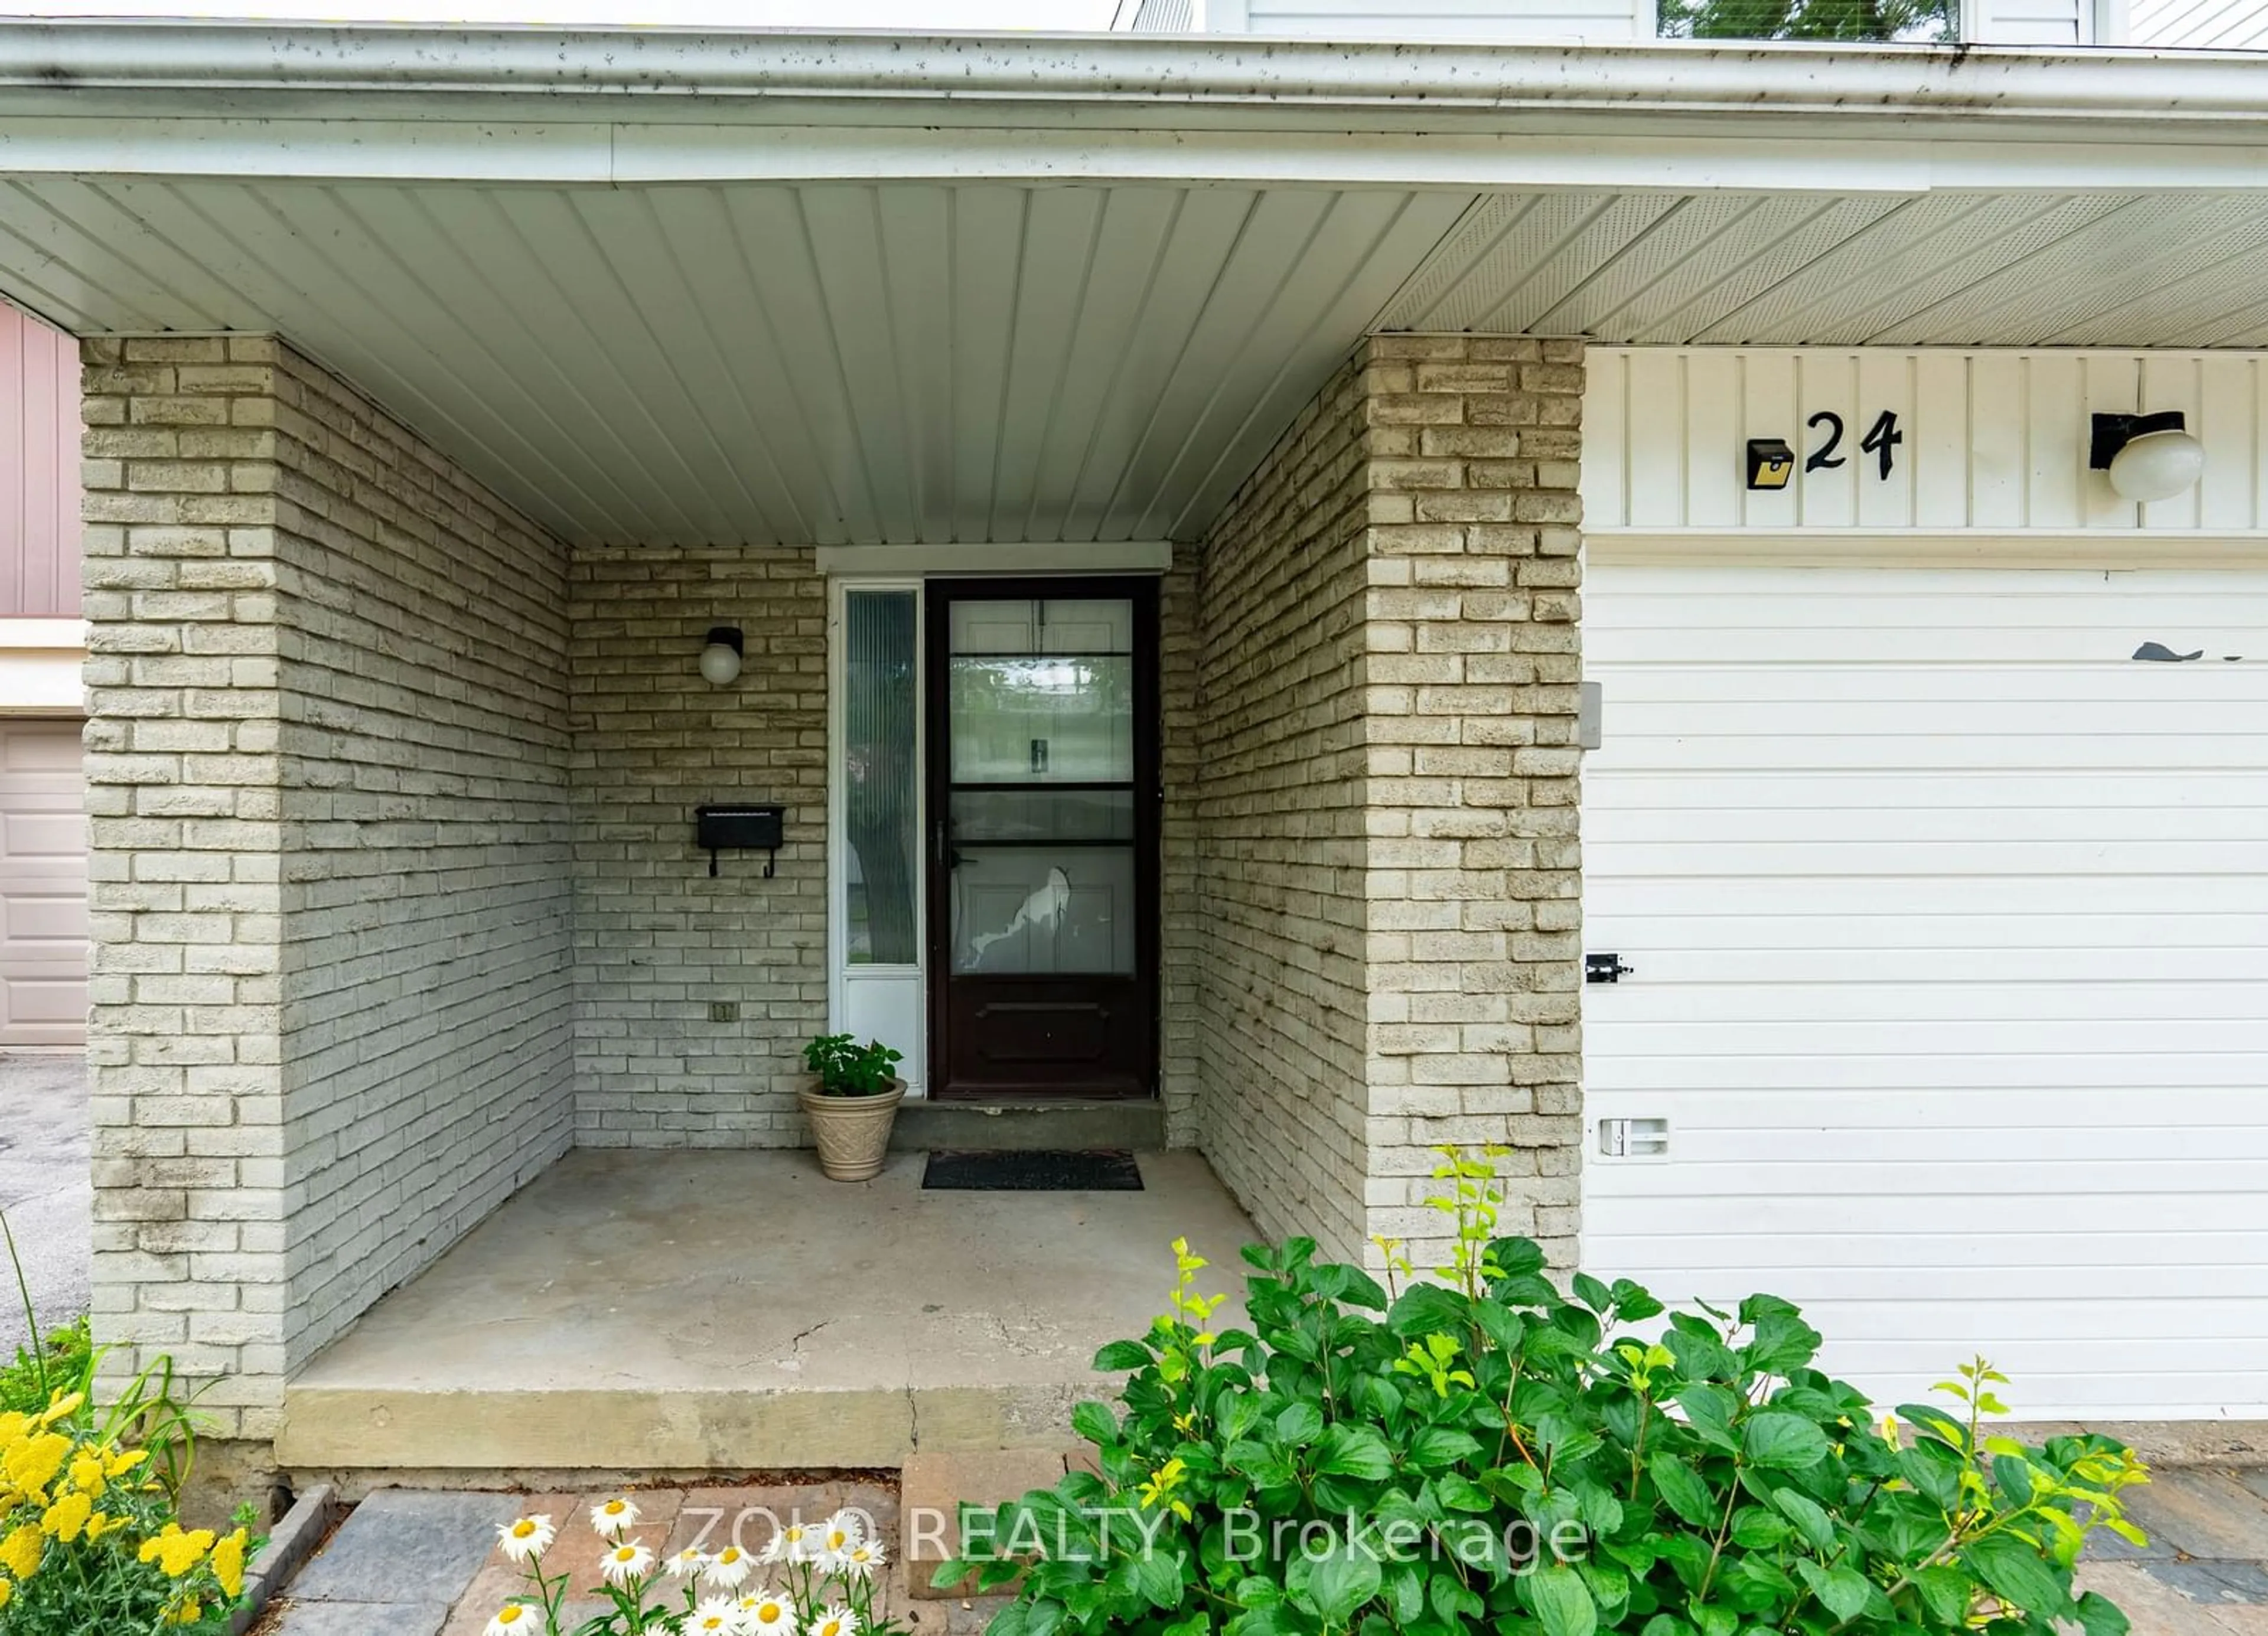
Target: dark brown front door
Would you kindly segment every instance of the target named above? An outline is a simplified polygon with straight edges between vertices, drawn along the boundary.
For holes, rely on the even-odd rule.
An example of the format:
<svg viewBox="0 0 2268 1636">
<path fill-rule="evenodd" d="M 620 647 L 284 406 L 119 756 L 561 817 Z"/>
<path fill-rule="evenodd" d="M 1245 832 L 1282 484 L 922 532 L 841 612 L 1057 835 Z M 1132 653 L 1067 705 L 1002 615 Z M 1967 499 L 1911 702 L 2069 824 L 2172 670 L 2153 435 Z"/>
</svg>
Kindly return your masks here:
<svg viewBox="0 0 2268 1636">
<path fill-rule="evenodd" d="M 929 903 L 932 1092 L 945 1097 L 1152 1095 L 1155 1086 L 1159 785 L 1155 585 L 1147 580 L 932 581 L 928 586 Z"/>
</svg>

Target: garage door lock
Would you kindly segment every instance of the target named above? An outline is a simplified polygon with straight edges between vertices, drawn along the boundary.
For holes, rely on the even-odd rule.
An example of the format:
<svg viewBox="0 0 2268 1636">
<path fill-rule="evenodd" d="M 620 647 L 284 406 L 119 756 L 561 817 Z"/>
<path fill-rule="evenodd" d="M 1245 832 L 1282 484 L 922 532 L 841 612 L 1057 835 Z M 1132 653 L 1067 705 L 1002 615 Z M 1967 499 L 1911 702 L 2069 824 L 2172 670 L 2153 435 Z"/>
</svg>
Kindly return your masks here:
<svg viewBox="0 0 2268 1636">
<path fill-rule="evenodd" d="M 1660 1157 L 1668 1152 L 1668 1123 L 1666 1118 L 1602 1118 L 1598 1123 L 1598 1144 L 1601 1155 L 1614 1157 Z"/>
<path fill-rule="evenodd" d="M 1591 984 L 1617 983 L 1622 976 L 1634 974 L 1636 969 L 1621 962 L 1618 954 L 1587 954 L 1585 957 L 1585 982 Z"/>
</svg>

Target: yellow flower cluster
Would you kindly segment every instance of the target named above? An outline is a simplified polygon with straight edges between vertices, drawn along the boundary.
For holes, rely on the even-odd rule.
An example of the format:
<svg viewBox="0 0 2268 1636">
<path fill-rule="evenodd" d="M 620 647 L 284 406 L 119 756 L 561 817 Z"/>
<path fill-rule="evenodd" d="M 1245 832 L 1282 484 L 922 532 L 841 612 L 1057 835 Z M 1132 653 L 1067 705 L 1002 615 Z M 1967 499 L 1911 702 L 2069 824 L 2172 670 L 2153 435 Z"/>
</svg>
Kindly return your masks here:
<svg viewBox="0 0 2268 1636">
<path fill-rule="evenodd" d="M 40 1414 L 0 1413 L 0 1609 L 14 1600 L 18 1585 L 33 1577 L 54 1548 L 95 1544 L 135 1525 L 136 1517 L 118 1502 L 138 1495 L 141 1515 L 160 1485 L 140 1473 L 148 1457 L 144 1450 L 121 1448 L 94 1434 L 77 1419 L 85 1400 L 75 1393 L 59 1395 Z M 248 1541 L 244 1529 L 217 1539 L 210 1529 L 186 1531 L 172 1522 L 141 1541 L 135 1556 L 178 1582 L 202 1564 L 232 1603 L 241 1590 Z M 167 1616 L 176 1624 L 193 1625 L 204 1616 L 198 1588 L 184 1586 Z"/>
</svg>

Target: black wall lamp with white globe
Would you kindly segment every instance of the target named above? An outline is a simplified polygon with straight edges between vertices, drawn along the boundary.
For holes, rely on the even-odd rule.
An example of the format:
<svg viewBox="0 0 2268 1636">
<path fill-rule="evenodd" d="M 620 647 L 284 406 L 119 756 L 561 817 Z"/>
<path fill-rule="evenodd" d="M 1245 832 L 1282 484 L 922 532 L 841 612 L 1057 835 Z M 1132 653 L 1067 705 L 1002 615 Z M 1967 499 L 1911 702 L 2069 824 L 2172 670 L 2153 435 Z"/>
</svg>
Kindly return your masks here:
<svg viewBox="0 0 2268 1636">
<path fill-rule="evenodd" d="M 2179 410 L 2151 414 L 2095 414 L 2092 416 L 2089 466 L 2106 472 L 2110 487 L 2124 498 L 2143 503 L 2170 498 L 2193 487 L 2202 475 L 2206 458 L 2202 442 L 2186 430 L 2185 415 Z"/>
<path fill-rule="evenodd" d="M 738 627 L 718 626 L 709 629 L 699 660 L 700 673 L 708 682 L 719 687 L 730 685 L 741 673 L 743 652 L 743 633 Z"/>
</svg>

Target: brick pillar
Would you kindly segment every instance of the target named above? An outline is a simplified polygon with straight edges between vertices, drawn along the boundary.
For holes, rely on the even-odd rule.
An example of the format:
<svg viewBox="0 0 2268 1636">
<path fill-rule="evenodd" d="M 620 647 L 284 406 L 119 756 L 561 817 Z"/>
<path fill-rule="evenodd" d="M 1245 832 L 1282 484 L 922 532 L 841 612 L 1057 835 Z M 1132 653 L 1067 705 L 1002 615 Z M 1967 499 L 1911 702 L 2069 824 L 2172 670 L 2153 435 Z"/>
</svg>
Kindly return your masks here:
<svg viewBox="0 0 2268 1636">
<path fill-rule="evenodd" d="M 1197 699 L 1201 1143 L 1267 1232 L 1314 1234 L 1336 1255 L 1361 1256 L 1372 1234 L 1410 1240 L 1421 1258 L 1444 1254 L 1439 1216 L 1424 1208 L 1437 1143 L 1508 1145 L 1506 1230 L 1537 1235 L 1563 1264 L 1575 1255 L 1580 1121 L 1577 704 L 1581 343 L 1521 338 L 1377 336 L 1329 382 L 1216 523 L 1202 553 Z"/>
<path fill-rule="evenodd" d="M 1439 1143 L 1510 1145 L 1506 1230 L 1537 1236 L 1562 1265 L 1575 1258 L 1580 1139 L 1579 754 L 1580 416 L 1582 343 L 1520 338 L 1380 336 L 1370 343 L 1364 373 L 1372 455 L 1365 706 L 1370 824 L 1370 1231 L 1422 1242 L 1440 1240 L 1440 1217 L 1422 1206 Z"/>
<path fill-rule="evenodd" d="M 160 1352 L 210 1387 L 202 1402 L 226 1436 L 269 1433 L 284 1365 L 286 1282 L 279 1004 L 283 962 L 277 598 L 271 363 L 233 358 L 220 338 L 85 343 L 85 613 L 88 623 L 86 765 L 90 807 L 91 1014 L 88 1058 L 93 1131 L 95 1330 L 118 1374 L 129 1374 Z"/>
</svg>

